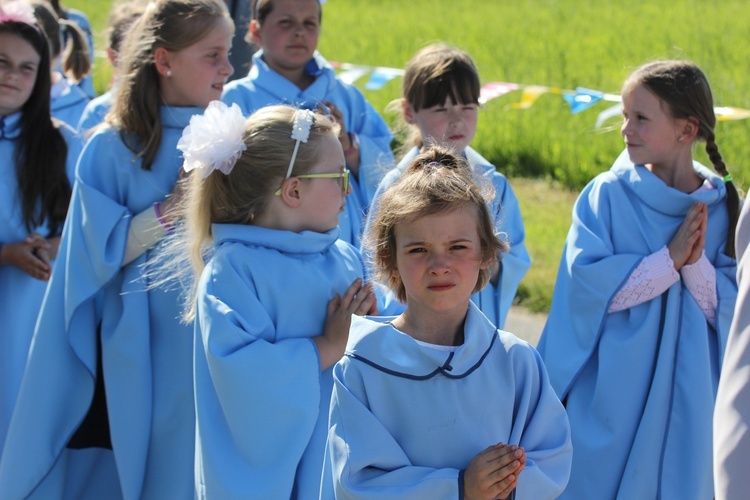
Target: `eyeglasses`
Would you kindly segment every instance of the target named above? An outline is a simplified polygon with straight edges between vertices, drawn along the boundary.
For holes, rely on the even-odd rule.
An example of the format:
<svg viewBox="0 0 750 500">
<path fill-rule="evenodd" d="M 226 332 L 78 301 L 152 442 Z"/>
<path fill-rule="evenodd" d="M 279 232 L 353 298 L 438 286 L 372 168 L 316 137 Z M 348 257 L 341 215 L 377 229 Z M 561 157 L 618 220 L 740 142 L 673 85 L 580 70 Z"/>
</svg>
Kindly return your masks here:
<svg viewBox="0 0 750 500">
<path fill-rule="evenodd" d="M 308 178 L 308 179 L 329 178 L 342 178 L 342 190 L 345 194 L 348 192 L 349 184 L 349 177 L 350 173 L 349 169 L 345 169 L 341 172 L 329 173 L 309 174 L 305 174 L 293 176 L 299 179 Z M 276 197 L 281 195 L 281 187 L 275 193 Z"/>
</svg>

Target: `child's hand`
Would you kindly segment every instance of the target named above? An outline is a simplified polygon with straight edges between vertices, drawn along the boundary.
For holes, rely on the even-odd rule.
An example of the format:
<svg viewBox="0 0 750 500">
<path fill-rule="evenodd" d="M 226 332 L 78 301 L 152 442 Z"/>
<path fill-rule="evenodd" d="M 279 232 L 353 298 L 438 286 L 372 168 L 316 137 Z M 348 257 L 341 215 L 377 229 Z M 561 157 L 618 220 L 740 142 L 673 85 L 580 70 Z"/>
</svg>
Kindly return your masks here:
<svg viewBox="0 0 750 500">
<path fill-rule="evenodd" d="M 525 466 L 526 458 L 524 450 L 515 445 L 506 445 L 499 443 L 484 450 L 475 456 L 468 465 L 464 473 L 464 496 L 465 500 L 486 499 L 506 499 L 517 485 L 518 476 Z"/>
<path fill-rule="evenodd" d="M 372 308 L 375 298 L 369 283 L 363 285 L 362 278 L 357 278 L 348 288 L 343 296 L 336 294 L 328 303 L 326 320 L 323 335 L 314 338 L 319 353 L 322 371 L 326 369 L 337 361 L 343 356 L 348 338 L 352 314 L 365 315 Z"/>
<path fill-rule="evenodd" d="M 38 258 L 51 267 L 51 262 L 57 258 L 61 237 L 55 237 L 46 239 L 47 246 L 38 246 L 35 253 Z"/>
<path fill-rule="evenodd" d="M 688 262 L 688 259 L 692 257 L 696 246 L 700 246 L 698 253 L 698 258 L 703 248 L 701 241 L 705 241 L 705 234 L 700 235 L 705 230 L 707 215 L 706 205 L 700 202 L 695 202 L 691 208 L 669 244 L 668 249 L 670 256 L 674 263 L 675 270 L 679 271 L 680 268 Z"/>
<path fill-rule="evenodd" d="M 34 278 L 45 281 L 49 280 L 51 269 L 49 259 L 47 256 L 50 250 L 50 246 L 46 239 L 37 234 L 31 234 L 23 240 L 12 243 L 4 244 L 0 250 L 0 262 L 13 265 Z M 41 252 L 41 256 L 37 255 Z"/>
<path fill-rule="evenodd" d="M 707 222 L 708 218 L 706 205 L 701 203 L 701 216 L 700 235 L 697 242 L 694 244 L 692 252 L 685 262 L 686 265 L 690 265 L 696 263 L 702 255 L 705 245 L 705 240 L 707 229 Z"/>
</svg>

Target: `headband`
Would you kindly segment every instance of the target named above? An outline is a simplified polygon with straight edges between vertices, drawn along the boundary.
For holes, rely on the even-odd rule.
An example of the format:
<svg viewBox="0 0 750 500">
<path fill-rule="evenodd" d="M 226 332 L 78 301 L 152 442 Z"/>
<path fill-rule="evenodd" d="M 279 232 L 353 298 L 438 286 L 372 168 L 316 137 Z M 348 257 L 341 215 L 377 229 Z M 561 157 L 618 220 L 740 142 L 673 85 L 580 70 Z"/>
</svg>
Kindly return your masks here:
<svg viewBox="0 0 750 500">
<path fill-rule="evenodd" d="M 296 110 L 294 118 L 294 122 L 291 137 L 296 141 L 285 179 L 288 179 L 291 175 L 299 148 L 300 142 L 307 143 L 310 131 L 314 121 L 314 115 L 312 111 L 308 110 Z"/>
</svg>

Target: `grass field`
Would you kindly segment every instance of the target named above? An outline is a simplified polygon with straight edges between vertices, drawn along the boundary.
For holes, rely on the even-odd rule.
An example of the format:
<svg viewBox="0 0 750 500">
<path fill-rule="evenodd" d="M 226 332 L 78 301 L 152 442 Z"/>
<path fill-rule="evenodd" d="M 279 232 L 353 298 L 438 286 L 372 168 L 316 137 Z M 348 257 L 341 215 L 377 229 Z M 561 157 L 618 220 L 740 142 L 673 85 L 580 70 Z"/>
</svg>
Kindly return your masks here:
<svg viewBox="0 0 750 500">
<path fill-rule="evenodd" d="M 512 2 L 477 0 L 327 0 L 319 49 L 329 60 L 374 66 L 403 67 L 415 51 L 432 41 L 447 41 L 471 53 L 485 82 L 500 81 L 574 89 L 578 86 L 616 94 L 629 71 L 646 61 L 662 58 L 691 59 L 703 68 L 711 82 L 716 105 L 750 108 L 750 76 L 746 65 L 750 57 L 750 33 L 746 25 L 750 15 L 750 2 L 739 0 L 708 2 L 700 0 L 659 0 L 620 2 L 605 0 L 519 0 Z M 477 135 L 472 145 L 510 177 L 519 198 L 527 228 L 527 243 L 534 263 L 518 294 L 523 304 L 536 311 L 547 311 L 561 250 L 570 220 L 570 210 L 577 191 L 596 174 L 608 168 L 623 146 L 616 118 L 608 122 L 609 131 L 594 130 L 597 114 L 608 106 L 604 102 L 574 116 L 560 95 L 543 95 L 530 110 L 510 109 L 510 105 L 520 99 L 520 92 L 513 92 L 489 102 L 482 111 Z M 717 127 L 717 143 L 741 189 L 750 184 L 750 167 L 744 161 L 750 157 L 750 120 L 721 122 Z M 105 0 L 63 0 L 64 5 L 85 10 L 99 33 L 103 29 L 112 2 Z M 379 111 L 400 94 L 400 79 L 395 79 L 377 91 L 363 91 Z M 106 63 L 100 60 L 97 71 L 105 74 L 98 79 L 106 83 Z M 706 163 L 706 156 L 699 148 L 695 158 Z M 384 112 L 385 119 L 393 125 L 397 117 Z"/>
</svg>

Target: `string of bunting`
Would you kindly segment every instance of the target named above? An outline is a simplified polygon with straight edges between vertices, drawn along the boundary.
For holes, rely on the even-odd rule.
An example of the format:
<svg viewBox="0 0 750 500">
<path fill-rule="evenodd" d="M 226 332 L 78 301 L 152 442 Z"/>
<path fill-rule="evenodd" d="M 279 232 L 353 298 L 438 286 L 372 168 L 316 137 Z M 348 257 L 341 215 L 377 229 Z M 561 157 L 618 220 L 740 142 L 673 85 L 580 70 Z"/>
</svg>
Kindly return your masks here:
<svg viewBox="0 0 750 500">
<path fill-rule="evenodd" d="M 581 87 L 572 90 L 540 85 L 526 85 L 517 83 L 501 82 L 492 82 L 482 85 L 480 93 L 480 104 L 485 104 L 491 100 L 514 91 L 521 91 L 520 101 L 512 103 L 509 107 L 515 109 L 528 109 L 544 94 L 560 95 L 569 105 L 572 114 L 576 114 L 588 109 L 601 102 L 612 102 L 617 103 L 600 112 L 595 123 L 595 128 L 599 129 L 608 119 L 621 115 L 621 96 Z M 364 87 L 368 90 L 379 90 L 390 81 L 404 75 L 404 70 L 399 68 L 377 67 L 336 62 L 329 63 L 338 70 L 338 76 L 342 81 L 352 84 L 365 76 L 370 75 Z M 739 120 L 750 118 L 750 110 L 733 107 L 722 107 L 716 106 L 714 110 L 719 121 Z"/>
</svg>

